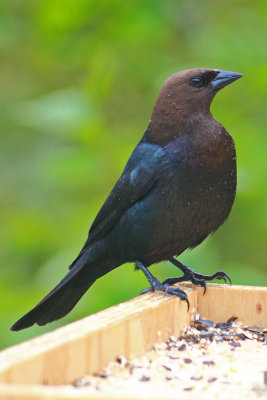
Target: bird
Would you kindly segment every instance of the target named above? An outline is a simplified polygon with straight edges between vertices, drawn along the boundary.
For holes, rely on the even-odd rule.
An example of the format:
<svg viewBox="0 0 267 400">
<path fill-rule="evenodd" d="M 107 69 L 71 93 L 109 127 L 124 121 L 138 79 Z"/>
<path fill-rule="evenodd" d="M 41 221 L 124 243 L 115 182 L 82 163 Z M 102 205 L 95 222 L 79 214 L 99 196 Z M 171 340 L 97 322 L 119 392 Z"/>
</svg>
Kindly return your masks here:
<svg viewBox="0 0 267 400">
<path fill-rule="evenodd" d="M 215 279 L 231 280 L 224 271 L 218 271 L 212 275 L 199 274 L 176 258 L 187 249 L 193 249 L 219 228 L 227 218 L 234 202 L 236 191 L 236 154 L 234 141 L 225 128 L 215 119 L 210 110 L 210 106 L 215 95 L 223 88 L 244 75 L 240 73 L 210 68 L 195 68 L 178 72 L 169 77 L 163 85 L 157 98 L 147 129 L 132 153 L 120 177 L 104 203 L 92 224 L 86 241 L 82 249 L 70 266 L 67 274 L 51 292 L 11 327 L 11 331 L 18 331 L 36 324 L 41 326 L 62 318 L 71 311 L 80 299 L 96 280 L 122 264 L 132 263 L 143 272 L 151 286 L 141 292 L 154 291 L 167 293 L 176 296 L 189 305 L 186 293 L 173 284 L 178 282 L 189 281 L 206 289 L 206 282 Z M 152 264 L 167 260 L 183 272 L 182 276 L 168 278 L 161 283 L 148 269 Z"/>
</svg>

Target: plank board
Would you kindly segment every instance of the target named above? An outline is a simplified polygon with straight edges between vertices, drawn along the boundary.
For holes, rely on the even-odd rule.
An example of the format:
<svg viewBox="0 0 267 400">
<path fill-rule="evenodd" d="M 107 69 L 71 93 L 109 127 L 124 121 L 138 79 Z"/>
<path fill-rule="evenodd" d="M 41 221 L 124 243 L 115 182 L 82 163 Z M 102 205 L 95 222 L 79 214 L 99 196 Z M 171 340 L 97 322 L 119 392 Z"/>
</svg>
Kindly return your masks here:
<svg viewBox="0 0 267 400">
<path fill-rule="evenodd" d="M 187 304 L 174 296 L 149 293 L 90 316 L 61 328 L 0 352 L 0 382 L 36 384 L 60 384 L 70 382 L 85 374 L 97 372 L 110 361 L 121 355 L 131 357 L 143 354 L 151 348 L 155 343 L 164 341 L 171 335 L 179 335 L 189 323 L 196 312 L 197 302 L 197 292 L 190 288 L 185 288 L 191 305 L 189 312 L 187 312 Z"/>
<path fill-rule="evenodd" d="M 267 288 L 263 287 L 243 286 L 235 286 L 229 287 L 229 285 L 223 284 L 219 285 L 215 284 L 209 284 L 207 294 L 203 297 L 203 289 L 199 287 L 195 288 L 198 292 L 198 311 L 202 317 L 218 322 L 226 321 L 231 317 L 235 315 L 241 321 L 248 326 L 252 326 L 256 325 L 262 328 L 267 327 Z M 192 287 L 188 283 L 187 287 Z"/>
<path fill-rule="evenodd" d="M 149 293 L 90 316 L 29 341 L 0 352 L 0 394 L 0 398 L 17 399 L 70 399 L 96 398 L 103 400 L 108 397 L 99 396 L 89 397 L 83 390 L 60 387 L 47 386 L 68 383 L 87 374 L 99 371 L 110 361 L 121 355 L 131 358 L 145 353 L 156 343 L 164 341 L 171 335 L 179 335 L 194 317 L 197 309 L 200 313 L 202 318 L 207 318 L 217 322 L 224 322 L 230 317 L 235 315 L 245 324 L 267 327 L 267 288 L 209 284 L 205 297 L 202 288 L 196 288 L 190 284 L 186 284 L 182 286 L 187 293 L 190 303 L 190 309 L 188 313 L 186 304 L 175 297 L 158 293 Z M 182 399 L 195 398 L 186 393 L 178 397 Z M 110 394 L 109 399 L 120 398 L 119 396 Z M 127 399 L 137 399 L 128 394 Z"/>
</svg>

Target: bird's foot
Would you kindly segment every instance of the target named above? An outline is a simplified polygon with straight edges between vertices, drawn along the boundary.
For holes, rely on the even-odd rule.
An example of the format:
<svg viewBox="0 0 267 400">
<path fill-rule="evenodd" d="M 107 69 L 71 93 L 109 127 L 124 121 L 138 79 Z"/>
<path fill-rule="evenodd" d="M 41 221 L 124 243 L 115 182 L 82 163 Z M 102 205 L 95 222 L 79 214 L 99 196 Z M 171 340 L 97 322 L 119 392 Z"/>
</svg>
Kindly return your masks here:
<svg viewBox="0 0 267 400">
<path fill-rule="evenodd" d="M 189 311 L 189 301 L 186 293 L 183 291 L 177 288 L 170 288 L 168 283 L 160 283 L 155 277 L 155 281 L 151 284 L 151 287 L 144 289 L 141 291 L 140 295 L 144 294 L 151 291 L 161 291 L 165 293 L 163 294 L 169 294 L 174 295 L 180 298 L 181 300 L 186 301 L 188 309 Z"/>
<path fill-rule="evenodd" d="M 174 295 L 180 298 L 181 300 L 186 301 L 188 309 L 189 311 L 189 301 L 185 292 L 177 288 L 170 288 L 168 283 L 162 283 L 150 273 L 145 265 L 139 261 L 136 261 L 136 265 L 141 269 L 147 278 L 151 286 L 152 287 L 142 290 L 141 295 L 150 291 L 162 291 L 166 294 L 169 294 Z"/>
<path fill-rule="evenodd" d="M 231 280 L 229 276 L 223 271 L 218 271 L 212 275 L 207 275 L 196 273 L 194 270 L 187 266 L 181 263 L 177 260 L 173 258 L 169 261 L 172 263 L 176 266 L 181 269 L 184 274 L 182 277 L 169 278 L 164 281 L 163 284 L 169 284 L 169 285 L 180 282 L 189 281 L 196 285 L 202 286 L 204 290 L 204 295 L 206 291 L 206 281 L 211 281 L 217 279 L 223 279 L 225 283 L 227 283 L 227 279 L 231 285 Z"/>
<path fill-rule="evenodd" d="M 153 282 L 149 282 L 151 283 L 151 287 L 143 289 L 140 294 L 141 295 L 146 293 L 150 291 L 162 291 L 166 293 L 167 292 L 169 288 L 169 284 L 168 283 L 164 284 L 161 284 L 159 280 L 155 278 L 154 278 Z"/>
</svg>

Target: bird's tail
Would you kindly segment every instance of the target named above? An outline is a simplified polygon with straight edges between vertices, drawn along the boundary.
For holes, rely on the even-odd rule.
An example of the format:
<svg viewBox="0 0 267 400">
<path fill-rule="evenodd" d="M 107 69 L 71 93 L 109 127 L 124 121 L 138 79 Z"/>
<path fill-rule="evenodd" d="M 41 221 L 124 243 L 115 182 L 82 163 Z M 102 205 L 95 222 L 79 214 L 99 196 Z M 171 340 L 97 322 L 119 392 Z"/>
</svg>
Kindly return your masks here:
<svg viewBox="0 0 267 400">
<path fill-rule="evenodd" d="M 11 328 L 11 331 L 18 331 L 29 327 L 34 324 L 43 325 L 52 322 L 61 318 L 71 311 L 79 300 L 94 282 L 97 278 L 96 274 L 93 272 L 97 270 L 96 265 L 88 265 L 88 263 L 83 262 L 82 257 L 71 270 L 53 290 L 31 310 L 17 321 Z"/>
</svg>

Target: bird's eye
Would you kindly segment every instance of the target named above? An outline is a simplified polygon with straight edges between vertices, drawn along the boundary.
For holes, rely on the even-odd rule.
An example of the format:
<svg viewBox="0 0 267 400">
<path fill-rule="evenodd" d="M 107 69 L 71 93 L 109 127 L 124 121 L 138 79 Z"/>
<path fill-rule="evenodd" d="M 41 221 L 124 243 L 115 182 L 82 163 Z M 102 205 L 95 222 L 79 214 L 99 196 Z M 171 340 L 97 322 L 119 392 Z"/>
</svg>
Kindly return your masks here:
<svg viewBox="0 0 267 400">
<path fill-rule="evenodd" d="M 192 86 L 198 88 L 202 87 L 204 83 L 204 80 L 200 77 L 193 77 L 192 79 L 191 77 L 190 84 Z"/>
</svg>

